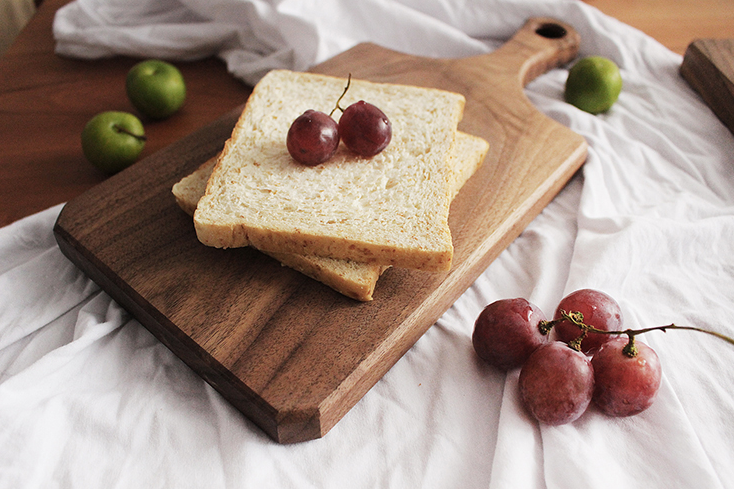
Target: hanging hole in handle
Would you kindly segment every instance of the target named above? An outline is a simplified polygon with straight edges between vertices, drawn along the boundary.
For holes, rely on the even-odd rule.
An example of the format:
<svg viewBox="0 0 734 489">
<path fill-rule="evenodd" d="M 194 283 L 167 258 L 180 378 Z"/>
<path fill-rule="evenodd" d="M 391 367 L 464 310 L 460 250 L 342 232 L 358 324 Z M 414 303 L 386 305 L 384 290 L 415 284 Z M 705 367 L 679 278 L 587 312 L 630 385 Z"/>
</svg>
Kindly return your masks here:
<svg viewBox="0 0 734 489">
<path fill-rule="evenodd" d="M 535 30 L 536 34 L 537 34 L 548 39 L 558 39 L 562 38 L 567 35 L 567 30 L 562 26 L 558 24 L 552 23 L 545 23 L 540 26 Z"/>
</svg>

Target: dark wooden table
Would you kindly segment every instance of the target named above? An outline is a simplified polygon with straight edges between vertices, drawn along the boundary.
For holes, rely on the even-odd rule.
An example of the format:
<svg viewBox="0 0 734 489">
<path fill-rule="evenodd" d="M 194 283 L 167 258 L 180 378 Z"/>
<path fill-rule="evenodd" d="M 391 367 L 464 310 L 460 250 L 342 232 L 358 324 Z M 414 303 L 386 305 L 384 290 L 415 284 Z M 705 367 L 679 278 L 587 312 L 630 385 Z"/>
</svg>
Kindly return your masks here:
<svg viewBox="0 0 734 489">
<path fill-rule="evenodd" d="M 87 61 L 60 57 L 54 53 L 52 26 L 55 11 L 70 0 L 45 0 L 34 17 L 0 60 L 0 227 L 26 216 L 71 199 L 105 179 L 105 175 L 90 165 L 83 156 L 80 140 L 81 131 L 88 120 L 97 113 L 107 110 L 135 111 L 126 97 L 124 85 L 125 75 L 137 59 L 119 57 L 103 60 Z M 245 102 L 252 89 L 229 74 L 223 62 L 212 58 L 194 62 L 175 63 L 181 70 L 187 82 L 187 101 L 181 111 L 166 121 L 155 122 L 143 120 L 149 140 L 141 157 L 145 157 L 204 126 Z"/>
</svg>

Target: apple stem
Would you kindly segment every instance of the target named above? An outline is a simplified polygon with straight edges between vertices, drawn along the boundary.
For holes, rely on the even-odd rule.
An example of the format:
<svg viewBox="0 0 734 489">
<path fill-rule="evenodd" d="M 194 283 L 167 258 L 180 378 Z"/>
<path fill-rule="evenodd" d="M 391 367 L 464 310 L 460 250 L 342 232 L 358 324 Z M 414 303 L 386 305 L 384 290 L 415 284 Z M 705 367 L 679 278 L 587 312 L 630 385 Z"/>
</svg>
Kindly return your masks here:
<svg viewBox="0 0 734 489">
<path fill-rule="evenodd" d="M 146 135 L 141 135 L 135 134 L 124 128 L 114 123 L 113 128 L 117 131 L 134 137 L 141 141 L 146 141 L 147 139 Z"/>
</svg>

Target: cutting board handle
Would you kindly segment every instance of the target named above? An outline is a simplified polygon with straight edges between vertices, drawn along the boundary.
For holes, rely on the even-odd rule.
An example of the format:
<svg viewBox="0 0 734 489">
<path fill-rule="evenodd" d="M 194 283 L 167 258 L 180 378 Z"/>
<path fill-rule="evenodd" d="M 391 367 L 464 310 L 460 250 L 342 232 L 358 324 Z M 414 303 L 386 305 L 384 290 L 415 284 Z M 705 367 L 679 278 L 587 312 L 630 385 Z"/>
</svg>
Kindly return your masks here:
<svg viewBox="0 0 734 489">
<path fill-rule="evenodd" d="M 572 60 L 577 56 L 580 44 L 580 35 L 569 25 L 550 18 L 532 18 L 513 36 L 511 40 L 498 50 L 495 56 L 504 56 L 517 57 L 526 61 L 518 72 L 523 86 L 538 76 L 554 68 L 562 65 Z"/>
<path fill-rule="evenodd" d="M 573 59 L 577 56 L 580 44 L 580 36 L 572 26 L 553 18 L 543 17 L 537 17 L 529 19 L 509 40 L 496 50 L 487 54 L 453 60 L 464 69 L 471 65 L 476 72 L 483 71 L 496 83 L 498 77 L 508 77 L 508 84 L 523 87 L 538 76 Z"/>
</svg>

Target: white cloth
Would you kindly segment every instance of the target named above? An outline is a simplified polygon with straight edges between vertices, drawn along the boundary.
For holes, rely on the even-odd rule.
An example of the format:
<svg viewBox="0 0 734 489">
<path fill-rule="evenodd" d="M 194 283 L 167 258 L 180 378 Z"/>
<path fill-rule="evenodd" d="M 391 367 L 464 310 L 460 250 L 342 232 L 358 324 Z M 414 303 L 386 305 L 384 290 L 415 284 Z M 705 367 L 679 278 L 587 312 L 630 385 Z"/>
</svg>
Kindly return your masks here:
<svg viewBox="0 0 734 489">
<path fill-rule="evenodd" d="M 269 440 L 61 255 L 51 229 L 59 206 L 0 229 L 0 488 L 270 488 L 690 488 L 734 488 L 734 347 L 715 338 L 693 332 L 648 333 L 642 339 L 658 352 L 665 370 L 659 397 L 649 410 L 630 418 L 612 419 L 592 408 L 576 422 L 558 427 L 540 426 L 523 411 L 518 398 L 517 370 L 504 375 L 478 361 L 469 342 L 474 320 L 484 305 L 501 298 L 525 297 L 551 315 L 563 295 L 585 286 L 606 291 L 620 302 L 627 326 L 635 328 L 674 323 L 708 327 L 734 336 L 734 138 L 677 73 L 681 58 L 645 35 L 580 2 L 567 0 L 425 0 L 340 2 L 200 0 L 78 0 L 58 12 L 55 25 L 59 53 L 88 57 L 128 54 L 182 59 L 218 53 L 236 75 L 252 82 L 271 66 L 301 69 L 329 57 L 359 41 L 372 40 L 397 50 L 439 56 L 462 56 L 492 49 L 510 36 L 530 16 L 554 16 L 570 23 L 582 34 L 582 55 L 597 54 L 614 59 L 621 67 L 625 88 L 611 112 L 593 117 L 561 101 L 567 68 L 555 69 L 528 85 L 527 94 L 538 109 L 583 135 L 591 147 L 583 170 L 416 344 L 323 439 L 283 447 Z"/>
</svg>

